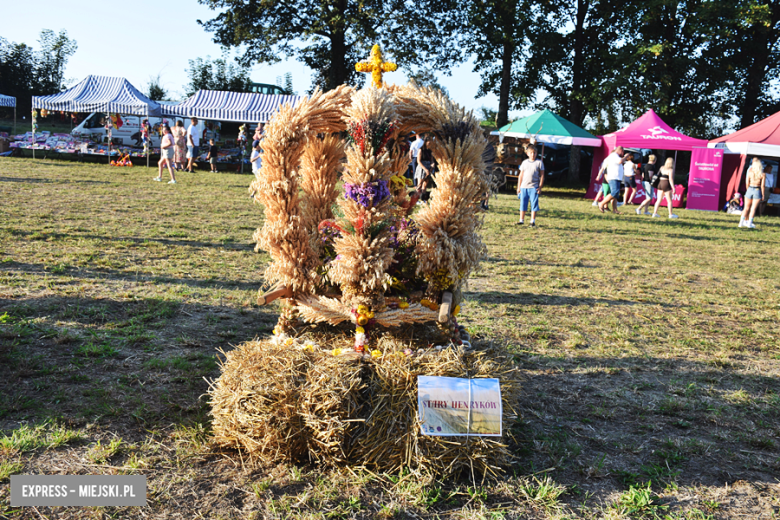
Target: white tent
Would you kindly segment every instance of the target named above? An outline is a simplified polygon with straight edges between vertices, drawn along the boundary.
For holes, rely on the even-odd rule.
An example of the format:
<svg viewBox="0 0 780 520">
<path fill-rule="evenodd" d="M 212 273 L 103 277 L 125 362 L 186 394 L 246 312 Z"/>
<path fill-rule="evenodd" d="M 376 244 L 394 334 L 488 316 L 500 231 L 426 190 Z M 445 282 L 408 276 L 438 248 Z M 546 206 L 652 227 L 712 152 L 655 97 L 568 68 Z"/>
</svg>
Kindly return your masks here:
<svg viewBox="0 0 780 520">
<path fill-rule="evenodd" d="M 192 117 L 222 121 L 257 123 L 265 123 L 278 111 L 281 106 L 288 103 L 294 106 L 301 100 L 302 96 L 286 95 L 273 95 L 252 93 L 200 90 L 179 105 L 162 105 L 162 113 L 167 116 Z"/>
<path fill-rule="evenodd" d="M 16 133 L 16 98 L 11 96 L 0 94 L 0 107 L 14 107 L 14 128 L 13 132 Z"/>
<path fill-rule="evenodd" d="M 161 114 L 161 106 L 144 95 L 124 78 L 118 77 L 98 76 L 90 75 L 75 86 L 63 92 L 47 96 L 32 96 L 32 109 L 45 109 L 54 111 L 77 112 L 103 112 L 144 116 L 157 116 Z M 108 158 L 110 162 L 110 139 Z M 33 157 L 36 150 L 33 144 Z"/>
<path fill-rule="evenodd" d="M 75 86 L 63 92 L 47 96 L 32 96 L 32 105 L 34 109 L 38 108 L 56 111 L 77 112 L 106 112 L 144 116 L 156 116 L 160 114 L 160 105 L 143 94 L 124 78 L 118 77 L 96 76 L 90 75 Z"/>
</svg>

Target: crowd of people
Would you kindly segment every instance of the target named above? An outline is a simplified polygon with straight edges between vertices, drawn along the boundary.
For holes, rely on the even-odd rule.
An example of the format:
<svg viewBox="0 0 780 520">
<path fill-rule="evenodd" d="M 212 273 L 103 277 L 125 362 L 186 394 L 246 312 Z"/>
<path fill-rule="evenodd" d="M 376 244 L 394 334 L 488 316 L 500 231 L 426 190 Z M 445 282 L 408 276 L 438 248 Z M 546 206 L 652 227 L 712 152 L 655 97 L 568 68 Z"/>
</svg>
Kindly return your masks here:
<svg viewBox="0 0 780 520">
<path fill-rule="evenodd" d="M 646 163 L 641 166 L 634 162 L 634 153 L 626 153 L 622 146 L 618 146 L 606 157 L 600 166 L 596 181 L 602 183 L 593 203 L 603 214 L 611 204 L 612 213 L 619 214 L 618 206 L 633 204 L 639 188 L 640 182 L 644 192 L 644 199 L 635 211 L 637 215 L 645 214 L 656 218 L 660 217 L 658 212 L 662 201 L 666 201 L 668 212 L 668 218 L 673 219 L 679 218 L 673 211 L 673 195 L 675 191 L 674 176 L 675 162 L 672 157 L 668 157 L 663 165 L 659 168 L 656 163 L 657 157 L 651 154 Z M 652 214 L 648 210 L 652 199 L 656 199 Z M 623 202 L 618 202 L 622 190 L 623 192 Z"/>
<path fill-rule="evenodd" d="M 179 171 L 193 173 L 200 153 L 201 142 L 204 138 L 198 126 L 198 121 L 197 117 L 191 117 L 189 126 L 185 129 L 184 124 L 181 120 L 177 121 L 172 129 L 168 124 L 161 124 L 161 152 L 158 164 L 158 175 L 153 180 L 161 183 L 163 171 L 167 168 L 171 178 L 168 184 L 176 184 L 175 172 Z M 260 146 L 260 142 L 264 134 L 264 123 L 259 123 L 255 131 L 251 157 L 252 171 L 256 172 L 260 168 L 262 150 Z M 206 160 L 209 164 L 211 173 L 217 173 L 217 161 L 219 150 L 214 137 L 207 139 L 207 151 Z M 148 120 L 143 120 L 141 127 L 140 135 L 144 144 L 148 145 L 152 129 Z"/>
</svg>

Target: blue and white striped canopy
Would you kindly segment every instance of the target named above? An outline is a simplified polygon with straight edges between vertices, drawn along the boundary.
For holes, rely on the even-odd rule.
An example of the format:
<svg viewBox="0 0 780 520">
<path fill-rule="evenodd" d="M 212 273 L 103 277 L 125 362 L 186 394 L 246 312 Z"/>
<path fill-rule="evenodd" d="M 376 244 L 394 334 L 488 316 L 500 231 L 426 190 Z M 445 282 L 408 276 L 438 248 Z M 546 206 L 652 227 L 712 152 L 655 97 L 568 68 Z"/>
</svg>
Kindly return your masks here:
<svg viewBox="0 0 780 520">
<path fill-rule="evenodd" d="M 11 96 L 0 94 L 0 107 L 15 107 L 16 105 L 16 98 Z"/>
<path fill-rule="evenodd" d="M 106 112 L 136 115 L 160 115 L 160 105 L 145 96 L 124 78 L 118 77 L 96 76 L 90 75 L 78 84 L 64 92 L 47 96 L 32 96 L 33 108 L 39 108 L 56 111 L 79 112 Z"/>
<path fill-rule="evenodd" d="M 254 123 L 267 122 L 278 110 L 283 104 L 290 103 L 294 106 L 300 101 L 301 96 L 287 95 L 274 95 L 220 91 L 200 90 L 183 102 L 177 105 L 166 105 L 162 107 L 163 115 L 183 117 L 194 117 L 213 120 Z"/>
</svg>

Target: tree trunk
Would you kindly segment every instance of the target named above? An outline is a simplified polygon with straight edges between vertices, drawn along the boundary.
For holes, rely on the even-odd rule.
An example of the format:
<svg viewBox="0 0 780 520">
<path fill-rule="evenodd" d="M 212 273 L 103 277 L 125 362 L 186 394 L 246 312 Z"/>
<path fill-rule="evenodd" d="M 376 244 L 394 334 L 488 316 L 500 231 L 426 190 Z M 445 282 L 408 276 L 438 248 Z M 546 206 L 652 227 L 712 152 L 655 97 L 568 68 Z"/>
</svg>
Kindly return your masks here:
<svg viewBox="0 0 780 520">
<path fill-rule="evenodd" d="M 747 69 L 747 76 L 742 106 L 740 108 L 740 129 L 754 124 L 762 85 L 766 79 L 766 69 L 770 52 L 769 37 L 768 33 L 771 29 L 760 27 L 751 34 L 753 43 L 752 50 L 749 54 L 750 63 Z"/>
<path fill-rule="evenodd" d="M 572 70 L 572 90 L 570 95 L 569 120 L 578 126 L 582 126 L 584 119 L 584 108 L 580 96 L 582 91 L 584 30 L 584 24 L 589 4 L 587 0 L 577 0 L 577 6 L 576 23 L 574 37 L 574 52 Z M 575 185 L 579 183 L 580 161 L 580 146 L 571 146 L 569 169 L 567 179 L 570 185 Z"/>
<path fill-rule="evenodd" d="M 511 42 L 504 41 L 503 45 L 501 81 L 499 95 L 499 104 L 496 122 L 497 128 L 500 128 L 508 123 L 509 96 L 511 83 L 511 73 L 513 52 L 515 44 Z"/>
<path fill-rule="evenodd" d="M 333 89 L 345 83 L 347 78 L 346 61 L 346 54 L 345 35 L 342 31 L 331 35 L 331 60 L 328 75 L 327 85 L 326 86 L 327 90 Z"/>
<path fill-rule="evenodd" d="M 345 83 L 348 76 L 346 60 L 346 29 L 343 22 L 343 15 L 347 9 L 346 0 L 336 0 L 332 7 L 334 13 L 341 13 L 342 16 L 333 15 L 333 20 L 330 25 L 330 65 L 327 78 L 326 89 L 331 90 Z"/>
</svg>

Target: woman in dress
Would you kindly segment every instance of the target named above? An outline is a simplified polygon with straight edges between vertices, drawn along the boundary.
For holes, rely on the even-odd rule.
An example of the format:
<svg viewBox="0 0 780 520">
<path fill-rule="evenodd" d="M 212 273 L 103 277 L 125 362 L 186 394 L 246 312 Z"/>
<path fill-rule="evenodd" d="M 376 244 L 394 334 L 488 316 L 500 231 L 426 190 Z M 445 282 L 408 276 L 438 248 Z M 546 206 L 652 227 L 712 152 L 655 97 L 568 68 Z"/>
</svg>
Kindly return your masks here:
<svg viewBox="0 0 780 520">
<path fill-rule="evenodd" d="M 766 189 L 765 185 L 766 181 L 766 177 L 762 163 L 757 157 L 753 157 L 751 166 L 748 171 L 746 181 L 747 190 L 745 194 L 745 200 L 744 207 L 739 225 L 739 227 L 746 227 L 752 229 L 756 227 L 753 222 L 754 216 L 758 207 L 764 196 Z"/>
<path fill-rule="evenodd" d="M 656 200 L 652 217 L 659 217 L 658 213 L 658 209 L 663 198 L 666 198 L 669 215 L 670 219 L 679 217 L 672 213 L 673 206 L 672 201 L 672 194 L 675 190 L 674 179 L 674 159 L 669 157 L 659 171 L 659 175 L 660 179 L 657 187 Z"/>
<path fill-rule="evenodd" d="M 163 136 L 161 140 L 161 157 L 158 163 L 158 176 L 152 180 L 160 182 L 162 181 L 162 171 L 166 165 L 170 173 L 171 179 L 167 184 L 176 184 L 175 176 L 172 164 L 174 148 L 174 138 L 170 128 L 166 123 L 163 127 Z"/>
<path fill-rule="evenodd" d="M 174 148 L 174 158 L 173 158 L 175 169 L 182 172 L 185 168 L 186 158 L 186 130 L 184 127 L 183 121 L 179 120 L 176 123 L 172 133 L 175 141 Z"/>
</svg>

